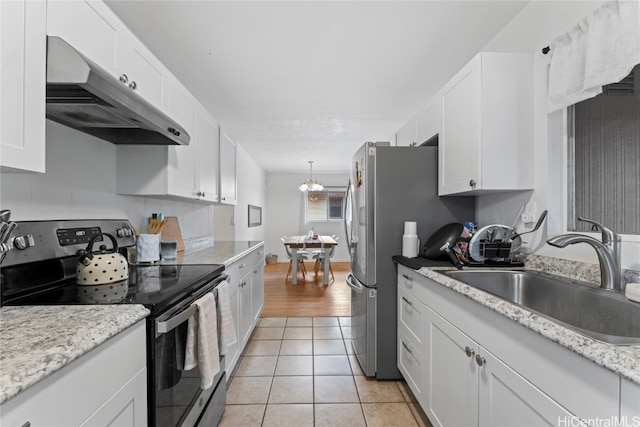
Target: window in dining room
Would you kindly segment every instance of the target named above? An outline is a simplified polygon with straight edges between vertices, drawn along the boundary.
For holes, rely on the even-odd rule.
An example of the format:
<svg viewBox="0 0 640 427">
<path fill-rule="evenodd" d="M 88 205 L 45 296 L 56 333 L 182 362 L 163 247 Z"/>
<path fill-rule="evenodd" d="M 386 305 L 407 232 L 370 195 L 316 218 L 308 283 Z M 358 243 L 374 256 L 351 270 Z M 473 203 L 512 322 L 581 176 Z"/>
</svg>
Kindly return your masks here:
<svg viewBox="0 0 640 427">
<path fill-rule="evenodd" d="M 306 211 L 307 221 L 341 221 L 344 217 L 344 204 L 346 188 L 342 187 L 326 187 L 321 191 L 308 191 L 306 199 Z"/>
</svg>

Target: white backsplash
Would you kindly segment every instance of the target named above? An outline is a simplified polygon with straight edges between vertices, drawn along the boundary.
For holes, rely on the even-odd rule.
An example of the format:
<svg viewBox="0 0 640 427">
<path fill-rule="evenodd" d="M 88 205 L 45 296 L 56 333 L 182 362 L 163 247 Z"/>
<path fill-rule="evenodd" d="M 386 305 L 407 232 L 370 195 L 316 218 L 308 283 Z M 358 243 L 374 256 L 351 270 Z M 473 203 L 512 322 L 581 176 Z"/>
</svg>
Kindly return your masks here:
<svg viewBox="0 0 640 427">
<path fill-rule="evenodd" d="M 0 208 L 12 210 L 12 221 L 59 219 L 116 219 L 127 218 L 142 232 L 146 231 L 147 219 L 154 213 L 178 217 L 183 237 L 187 239 L 202 236 L 212 235 L 214 227 L 214 206 L 193 202 L 144 197 L 118 195 L 115 188 L 116 158 L 116 146 L 107 142 L 47 120 L 46 133 L 47 137 L 46 170 L 45 174 L 5 173 L 0 174 Z"/>
</svg>

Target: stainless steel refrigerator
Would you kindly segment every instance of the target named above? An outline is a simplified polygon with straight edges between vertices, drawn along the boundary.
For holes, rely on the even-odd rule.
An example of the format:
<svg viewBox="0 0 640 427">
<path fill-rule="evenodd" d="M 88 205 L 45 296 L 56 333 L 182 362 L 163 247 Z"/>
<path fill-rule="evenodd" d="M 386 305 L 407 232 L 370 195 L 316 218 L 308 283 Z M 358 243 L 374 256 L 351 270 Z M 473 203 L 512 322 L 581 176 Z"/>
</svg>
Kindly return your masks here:
<svg viewBox="0 0 640 427">
<path fill-rule="evenodd" d="M 347 276 L 347 283 L 351 289 L 351 318 L 352 346 L 365 375 L 383 379 L 399 379 L 401 375 L 397 367 L 397 287 L 396 268 L 391 256 L 402 254 L 402 238 L 405 221 L 416 221 L 421 244 L 438 228 L 450 222 L 475 221 L 475 197 L 438 197 L 438 158 L 437 146 L 393 147 L 387 142 L 368 142 L 358 150 L 352 160 L 350 180 L 345 203 L 345 228 L 350 257 L 350 272 Z M 464 168 L 464 158 L 459 166 Z"/>
</svg>

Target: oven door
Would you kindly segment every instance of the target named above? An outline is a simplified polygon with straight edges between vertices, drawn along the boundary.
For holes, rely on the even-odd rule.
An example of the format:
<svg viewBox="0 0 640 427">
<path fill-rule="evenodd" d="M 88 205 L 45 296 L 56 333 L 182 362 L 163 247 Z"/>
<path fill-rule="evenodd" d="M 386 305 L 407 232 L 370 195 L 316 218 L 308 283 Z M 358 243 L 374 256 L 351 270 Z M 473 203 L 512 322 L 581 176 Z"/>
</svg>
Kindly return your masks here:
<svg viewBox="0 0 640 427">
<path fill-rule="evenodd" d="M 188 320 L 196 313 L 195 307 L 185 303 L 179 308 L 171 309 L 155 319 L 148 319 L 150 329 L 149 338 L 149 396 L 149 425 L 160 427 L 195 426 L 202 420 L 222 417 L 226 403 L 225 356 L 220 357 L 220 372 L 214 379 L 214 385 L 205 390 L 201 389 L 201 379 L 198 365 L 190 370 L 184 370 L 184 361 L 186 345 Z"/>
</svg>

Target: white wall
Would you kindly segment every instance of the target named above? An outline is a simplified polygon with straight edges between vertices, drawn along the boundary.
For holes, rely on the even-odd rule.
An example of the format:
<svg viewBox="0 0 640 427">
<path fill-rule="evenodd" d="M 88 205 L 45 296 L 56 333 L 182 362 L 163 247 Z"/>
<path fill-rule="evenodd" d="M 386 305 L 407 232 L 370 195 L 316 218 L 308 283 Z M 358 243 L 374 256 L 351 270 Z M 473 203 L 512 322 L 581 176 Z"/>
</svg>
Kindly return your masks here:
<svg viewBox="0 0 640 427">
<path fill-rule="evenodd" d="M 266 173 L 256 160 L 248 154 L 242 146 L 238 144 L 237 149 L 237 181 L 238 195 L 237 204 L 235 207 L 235 236 L 234 240 L 265 240 L 265 232 L 268 221 L 268 213 L 265 208 L 266 196 Z M 261 226 L 248 227 L 248 205 L 263 207 L 262 211 L 263 217 Z"/>
<path fill-rule="evenodd" d="M 566 231 L 566 210 L 564 198 L 566 193 L 565 169 L 564 127 L 563 114 L 547 115 L 547 79 L 549 56 L 541 53 L 542 48 L 549 45 L 557 36 L 569 30 L 582 18 L 601 6 L 602 1 L 535 1 L 530 3 L 492 40 L 484 47 L 482 51 L 515 51 L 534 52 L 535 122 L 535 167 L 536 179 L 534 191 L 481 196 L 477 197 L 477 217 L 480 225 L 499 223 L 511 225 L 521 206 L 528 201 L 535 201 L 538 207 L 538 213 L 545 209 L 549 209 L 549 215 L 542 233 L 532 239 L 527 238 L 536 253 L 557 257 L 596 263 L 595 251 L 587 245 L 575 245 L 562 249 L 554 248 L 545 243 L 546 237 Z M 623 245 L 623 268 L 640 269 L 640 239 L 632 236 Z M 525 224 L 517 223 L 518 230 L 527 230 Z"/>
<path fill-rule="evenodd" d="M 278 255 L 278 262 L 287 261 L 285 249 L 280 239 L 283 235 L 297 235 L 308 231 L 301 222 L 301 204 L 304 199 L 298 188 L 301 183 L 308 178 L 308 174 L 300 173 L 268 173 L 267 178 L 267 189 L 266 193 L 267 199 L 265 212 L 268 219 L 268 226 L 266 230 L 265 245 L 265 252 Z M 314 222 L 312 226 L 319 235 L 331 235 L 336 234 L 339 238 L 333 261 L 349 261 L 344 234 L 344 225 L 342 221 L 334 222 Z M 348 173 L 339 173 L 323 174 L 314 172 L 313 177 L 325 186 L 346 186 L 349 178 Z"/>
</svg>

